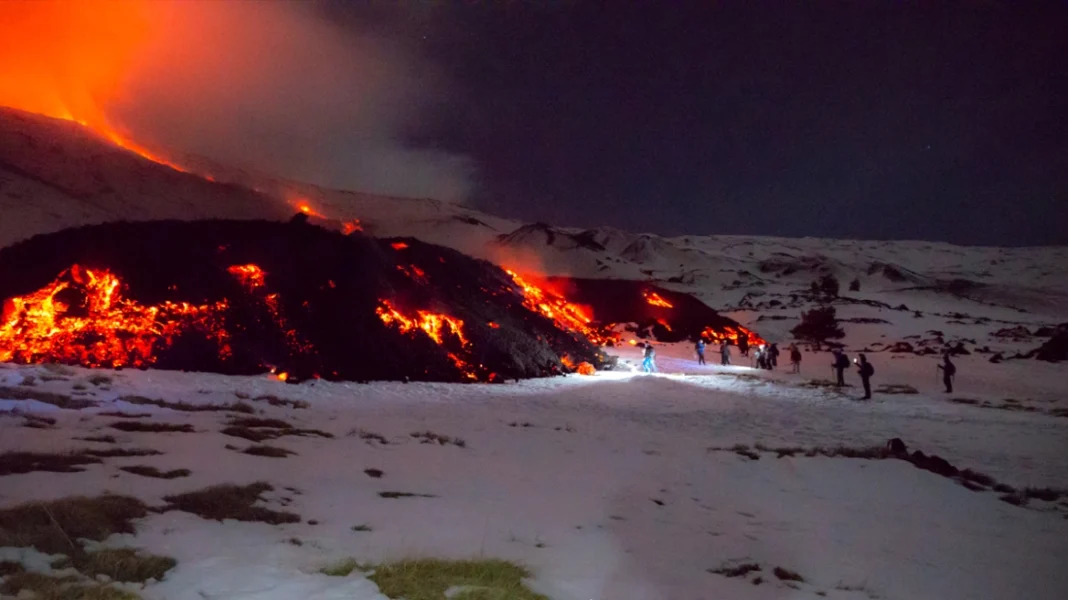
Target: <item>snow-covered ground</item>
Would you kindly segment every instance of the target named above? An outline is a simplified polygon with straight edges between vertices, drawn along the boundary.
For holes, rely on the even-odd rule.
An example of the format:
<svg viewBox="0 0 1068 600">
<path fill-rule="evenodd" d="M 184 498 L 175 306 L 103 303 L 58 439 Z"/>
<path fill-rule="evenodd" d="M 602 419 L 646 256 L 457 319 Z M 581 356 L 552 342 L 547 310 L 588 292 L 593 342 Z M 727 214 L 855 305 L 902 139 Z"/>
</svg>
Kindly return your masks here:
<svg viewBox="0 0 1068 600">
<path fill-rule="evenodd" d="M 660 347 L 658 376 L 631 372 L 639 350 L 625 345 L 620 371 L 499 385 L 305 383 L 291 386 L 270 379 L 151 371 L 73 371 L 61 378 L 43 367 L 3 365 L 0 386 L 16 386 L 28 376 L 37 378 L 30 390 L 59 392 L 98 401 L 100 406 L 73 411 L 30 400 L 0 400 L 0 451 L 60 452 L 104 444 L 74 440 L 91 435 L 114 435 L 119 447 L 160 449 L 158 456 L 110 458 L 79 473 L 32 473 L 0 477 L 0 506 L 108 491 L 163 505 L 162 497 L 222 483 L 269 482 L 268 506 L 299 513 L 300 524 L 217 522 L 173 510 L 136 521 L 137 535 L 114 535 L 105 545 L 128 545 L 176 558 L 179 566 L 138 593 L 149 599 L 256 598 L 384 598 L 365 576 L 329 577 L 317 571 L 345 557 L 371 563 L 409 557 L 504 558 L 528 566 L 534 576 L 530 586 L 554 600 L 743 598 L 1064 598 L 1068 588 L 1068 523 L 1064 501 L 1017 507 L 901 461 L 760 454 L 759 460 L 712 449 L 734 446 L 872 446 L 898 436 L 911 446 L 1014 486 L 1064 487 L 1068 480 L 1068 420 L 1043 412 L 1009 411 L 951 402 L 935 383 L 931 358 L 879 361 L 875 384 L 913 383 L 919 394 L 877 395 L 874 402 L 857 402 L 854 387 L 843 394 L 798 385 L 829 372 L 827 354 L 806 354 L 802 376 L 737 367 L 696 366 L 686 346 Z M 257 457 L 224 448 L 251 444 L 219 432 L 233 413 L 185 412 L 121 401 L 127 394 L 199 404 L 227 404 L 246 396 L 259 415 L 330 433 L 334 438 L 288 436 L 265 443 L 297 452 L 286 458 Z M 1057 366 L 1018 361 L 993 366 L 979 358 L 961 361 L 960 398 L 1001 401 L 1011 380 L 1027 377 L 1034 386 L 1031 403 L 1043 409 L 1065 402 Z M 109 428 L 118 418 L 98 414 L 112 410 L 146 414 L 140 421 L 192 424 L 196 433 L 127 433 Z M 143 477 L 118 470 L 132 464 L 193 471 L 188 477 L 166 480 Z M 426 430 L 464 440 L 463 446 L 420 443 L 409 434 Z M 13 412 L 32 412 L 57 419 L 52 429 L 27 428 Z M 733 579 L 709 571 L 743 563 L 757 563 L 763 571 Z M 253 399 L 264 394 L 308 402 L 307 408 L 276 406 Z M 33 553 L 3 548 L 0 555 L 47 569 Z M 770 573 L 776 566 L 798 572 L 804 583 L 782 582 Z M 383 490 L 433 496 L 383 499 Z M 361 438 L 359 431 L 381 434 L 389 444 Z M 113 381 L 94 385 L 87 379 L 102 372 Z M 382 478 L 369 478 L 364 469 L 380 469 Z"/>
</svg>

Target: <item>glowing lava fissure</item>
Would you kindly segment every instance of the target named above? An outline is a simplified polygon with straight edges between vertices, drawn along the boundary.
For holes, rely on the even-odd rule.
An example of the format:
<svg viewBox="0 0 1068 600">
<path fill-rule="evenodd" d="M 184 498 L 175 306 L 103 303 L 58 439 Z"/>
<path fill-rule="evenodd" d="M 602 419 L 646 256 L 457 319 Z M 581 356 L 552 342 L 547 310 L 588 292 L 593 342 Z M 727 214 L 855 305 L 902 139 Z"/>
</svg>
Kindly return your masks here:
<svg viewBox="0 0 1068 600">
<path fill-rule="evenodd" d="M 438 345 L 446 348 L 459 344 L 458 351 L 448 351 L 447 356 L 464 377 L 470 380 L 480 379 L 467 359 L 461 358 L 460 354 L 470 355 L 471 344 L 463 334 L 463 321 L 443 314 L 417 310 L 414 316 L 408 316 L 402 313 L 388 300 L 380 300 L 381 305 L 376 309 L 376 313 L 385 325 L 395 327 L 403 333 L 413 335 L 421 333 Z"/>
<path fill-rule="evenodd" d="M 0 361 L 28 363 L 47 361 L 78 364 L 91 367 L 147 366 L 155 363 L 159 349 L 171 346 L 179 336 L 196 330 L 216 345 L 220 357 L 224 360 L 230 356 L 229 335 L 223 326 L 222 318 L 229 305 L 225 300 L 199 305 L 167 301 L 157 305 L 148 306 L 124 297 L 122 282 L 108 270 L 82 268 L 76 264 L 61 273 L 52 283 L 29 295 L 10 298 L 5 302 L 0 330 Z"/>
<path fill-rule="evenodd" d="M 536 285 L 512 270 L 506 268 L 505 272 L 510 276 L 521 291 L 526 306 L 531 310 L 540 313 L 555 323 L 562 329 L 576 333 L 586 338 L 589 342 L 599 346 L 617 342 L 620 337 L 610 330 L 611 324 L 599 328 L 592 324 L 592 318 L 588 309 L 568 301 L 565 297 L 542 286 Z"/>
</svg>

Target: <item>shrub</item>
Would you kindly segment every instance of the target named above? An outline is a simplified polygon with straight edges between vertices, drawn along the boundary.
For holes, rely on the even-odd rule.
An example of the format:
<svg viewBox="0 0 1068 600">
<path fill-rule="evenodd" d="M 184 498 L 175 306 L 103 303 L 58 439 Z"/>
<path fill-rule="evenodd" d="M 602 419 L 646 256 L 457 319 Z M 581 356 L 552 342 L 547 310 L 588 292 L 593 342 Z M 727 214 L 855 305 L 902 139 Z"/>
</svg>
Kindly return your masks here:
<svg viewBox="0 0 1068 600">
<path fill-rule="evenodd" d="M 800 323 L 791 330 L 791 334 L 801 340 L 811 341 L 817 345 L 831 339 L 839 339 L 845 336 L 843 329 L 839 326 L 834 307 L 830 306 L 824 306 L 813 309 L 802 314 Z"/>
</svg>

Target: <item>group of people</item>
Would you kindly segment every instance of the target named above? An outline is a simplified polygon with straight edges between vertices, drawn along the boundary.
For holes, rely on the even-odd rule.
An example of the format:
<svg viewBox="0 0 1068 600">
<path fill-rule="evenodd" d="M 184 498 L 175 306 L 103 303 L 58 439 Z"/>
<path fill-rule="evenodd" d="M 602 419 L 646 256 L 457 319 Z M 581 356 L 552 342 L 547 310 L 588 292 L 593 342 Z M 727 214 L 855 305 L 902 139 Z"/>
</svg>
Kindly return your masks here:
<svg viewBox="0 0 1068 600">
<path fill-rule="evenodd" d="M 762 344 L 758 346 L 754 356 L 756 368 L 772 370 L 777 366 L 780 353 L 777 344 L 773 343 L 766 346 Z M 853 362 L 857 368 L 857 372 L 861 380 L 864 391 L 863 400 L 871 399 L 871 379 L 875 371 L 865 354 L 861 353 Z M 850 360 L 840 348 L 832 349 L 833 361 L 831 365 L 836 375 L 836 385 L 840 387 L 845 386 L 844 373 L 850 366 Z M 946 393 L 952 393 L 956 368 L 947 351 L 937 369 L 941 372 Z M 655 361 L 655 351 L 651 343 L 644 343 L 643 372 L 657 372 Z M 802 359 L 801 351 L 796 344 L 790 344 L 789 351 L 792 373 L 800 373 L 800 366 Z M 724 339 L 720 345 L 721 365 L 727 366 L 731 364 L 730 342 Z M 707 364 L 705 359 L 706 343 L 703 338 L 698 338 L 694 347 L 699 365 Z M 743 357 L 748 354 L 748 341 L 741 337 L 737 342 Z"/>
</svg>

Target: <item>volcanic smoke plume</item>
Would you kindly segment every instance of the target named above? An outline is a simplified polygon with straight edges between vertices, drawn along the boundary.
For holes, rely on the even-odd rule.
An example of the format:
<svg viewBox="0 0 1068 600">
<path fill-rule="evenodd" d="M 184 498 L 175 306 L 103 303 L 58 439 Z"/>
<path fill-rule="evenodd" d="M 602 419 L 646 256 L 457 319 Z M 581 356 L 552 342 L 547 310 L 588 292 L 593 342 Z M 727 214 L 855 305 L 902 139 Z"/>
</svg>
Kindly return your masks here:
<svg viewBox="0 0 1068 600">
<path fill-rule="evenodd" d="M 117 143 L 154 160 L 182 168 L 182 153 L 199 154 L 230 164 L 311 183 L 377 193 L 462 200 L 470 188 L 470 165 L 465 158 L 406 146 L 402 139 L 418 127 L 418 116 L 448 89 L 445 81 L 410 49 L 396 42 L 335 25 L 321 17 L 314 3 L 274 2 L 198 2 L 142 0 L 45 0 L 29 2 L 0 2 L 0 105 L 82 122 Z"/>
</svg>

